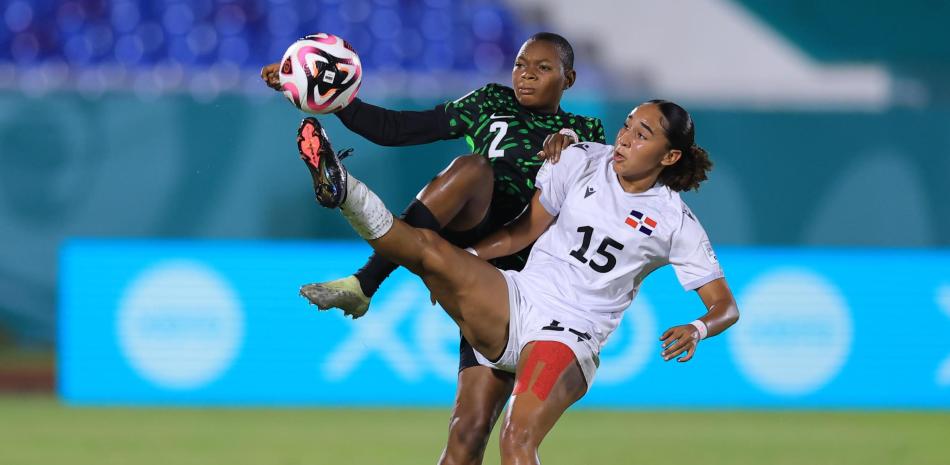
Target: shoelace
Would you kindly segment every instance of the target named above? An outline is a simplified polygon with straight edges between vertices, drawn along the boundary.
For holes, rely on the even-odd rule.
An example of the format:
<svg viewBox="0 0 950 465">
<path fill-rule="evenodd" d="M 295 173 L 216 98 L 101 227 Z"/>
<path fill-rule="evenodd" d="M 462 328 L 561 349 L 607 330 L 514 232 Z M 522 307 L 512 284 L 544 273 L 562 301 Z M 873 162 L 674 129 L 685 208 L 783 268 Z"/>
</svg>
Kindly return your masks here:
<svg viewBox="0 0 950 465">
<path fill-rule="evenodd" d="M 342 161 L 344 159 L 350 156 L 354 150 L 353 148 L 349 148 L 338 151 L 337 154 L 338 159 Z"/>
</svg>

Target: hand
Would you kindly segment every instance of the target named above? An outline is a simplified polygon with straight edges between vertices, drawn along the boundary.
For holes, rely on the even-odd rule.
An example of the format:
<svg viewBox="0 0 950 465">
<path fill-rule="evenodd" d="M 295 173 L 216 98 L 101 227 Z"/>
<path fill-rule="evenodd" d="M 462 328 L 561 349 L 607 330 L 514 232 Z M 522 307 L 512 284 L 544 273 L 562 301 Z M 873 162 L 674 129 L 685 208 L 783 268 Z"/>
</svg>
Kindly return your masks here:
<svg viewBox="0 0 950 465">
<path fill-rule="evenodd" d="M 543 161 L 549 161 L 553 164 L 556 164 L 559 160 L 562 151 L 570 145 L 578 142 L 576 138 L 566 134 L 560 133 L 555 133 L 553 134 L 549 134 L 545 139 L 542 150 L 537 153 L 537 157 Z"/>
<path fill-rule="evenodd" d="M 263 67 L 261 70 L 261 78 L 267 86 L 275 90 L 280 91 L 279 75 L 278 75 L 280 64 L 278 63 L 273 63 Z"/>
<path fill-rule="evenodd" d="M 664 349 L 661 355 L 666 362 L 686 352 L 686 355 L 676 360 L 679 362 L 687 362 L 692 358 L 696 350 L 699 340 L 699 332 L 694 326 L 687 324 L 672 327 L 665 331 L 659 340 L 663 341 L 662 347 Z"/>
</svg>

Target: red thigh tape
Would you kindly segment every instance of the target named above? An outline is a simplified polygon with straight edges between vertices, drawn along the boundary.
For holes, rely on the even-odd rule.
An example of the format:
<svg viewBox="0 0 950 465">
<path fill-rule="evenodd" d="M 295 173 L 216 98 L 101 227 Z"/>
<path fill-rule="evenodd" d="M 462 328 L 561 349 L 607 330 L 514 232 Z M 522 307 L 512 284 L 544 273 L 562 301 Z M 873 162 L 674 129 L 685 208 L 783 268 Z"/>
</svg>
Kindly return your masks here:
<svg viewBox="0 0 950 465">
<path fill-rule="evenodd" d="M 536 341 L 522 371 L 519 375 L 513 390 L 513 395 L 518 395 L 530 389 L 542 401 L 546 399 L 560 375 L 575 358 L 573 351 L 566 345 L 560 342 L 550 341 Z"/>
</svg>

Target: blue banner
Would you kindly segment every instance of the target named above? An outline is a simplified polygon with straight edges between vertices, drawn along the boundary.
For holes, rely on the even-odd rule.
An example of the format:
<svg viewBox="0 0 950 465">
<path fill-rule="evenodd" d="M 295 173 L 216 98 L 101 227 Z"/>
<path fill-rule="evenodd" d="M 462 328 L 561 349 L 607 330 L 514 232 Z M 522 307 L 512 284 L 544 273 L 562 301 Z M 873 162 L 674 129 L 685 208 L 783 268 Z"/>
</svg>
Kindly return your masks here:
<svg viewBox="0 0 950 465">
<path fill-rule="evenodd" d="M 420 279 L 400 269 L 382 286 L 366 316 L 353 322 L 337 311 L 319 312 L 297 294 L 301 284 L 332 279 L 354 272 L 371 250 L 360 242 L 245 242 L 73 240 L 61 252 L 58 340 L 59 393 L 64 400 L 76 404 L 273 405 L 449 405 L 454 397 L 458 358 L 458 329 L 438 306 L 429 305 L 429 294 Z M 742 313 L 739 323 L 722 336 L 701 342 L 694 360 L 685 364 L 662 361 L 658 337 L 667 327 L 688 322 L 705 312 L 696 293 L 683 291 L 668 267 L 646 279 L 640 294 L 604 348 L 597 377 L 582 405 L 602 407 L 941 407 L 950 405 L 950 250 L 744 248 L 716 249 Z"/>
</svg>

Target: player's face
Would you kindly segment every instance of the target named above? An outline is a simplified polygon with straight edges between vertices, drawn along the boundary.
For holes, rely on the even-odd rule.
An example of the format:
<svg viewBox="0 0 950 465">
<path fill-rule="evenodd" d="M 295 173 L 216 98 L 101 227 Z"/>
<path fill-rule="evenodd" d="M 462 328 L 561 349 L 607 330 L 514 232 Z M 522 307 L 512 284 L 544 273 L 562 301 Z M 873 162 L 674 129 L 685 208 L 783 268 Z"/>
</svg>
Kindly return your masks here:
<svg viewBox="0 0 950 465">
<path fill-rule="evenodd" d="M 555 113 L 559 106 L 563 91 L 573 84 L 574 71 L 564 69 L 556 48 L 554 44 L 541 40 L 533 40 L 525 43 L 516 58 L 512 72 L 512 86 L 519 103 L 530 110 L 545 113 Z"/>
<path fill-rule="evenodd" d="M 618 132 L 615 143 L 615 150 L 613 156 L 613 167 L 616 173 L 624 178 L 632 180 L 655 176 L 666 166 L 676 163 L 681 155 L 680 150 L 670 150 L 669 141 L 663 128 L 664 118 L 658 106 L 653 104 L 646 104 L 636 107 L 627 117 L 623 126 Z"/>
</svg>

